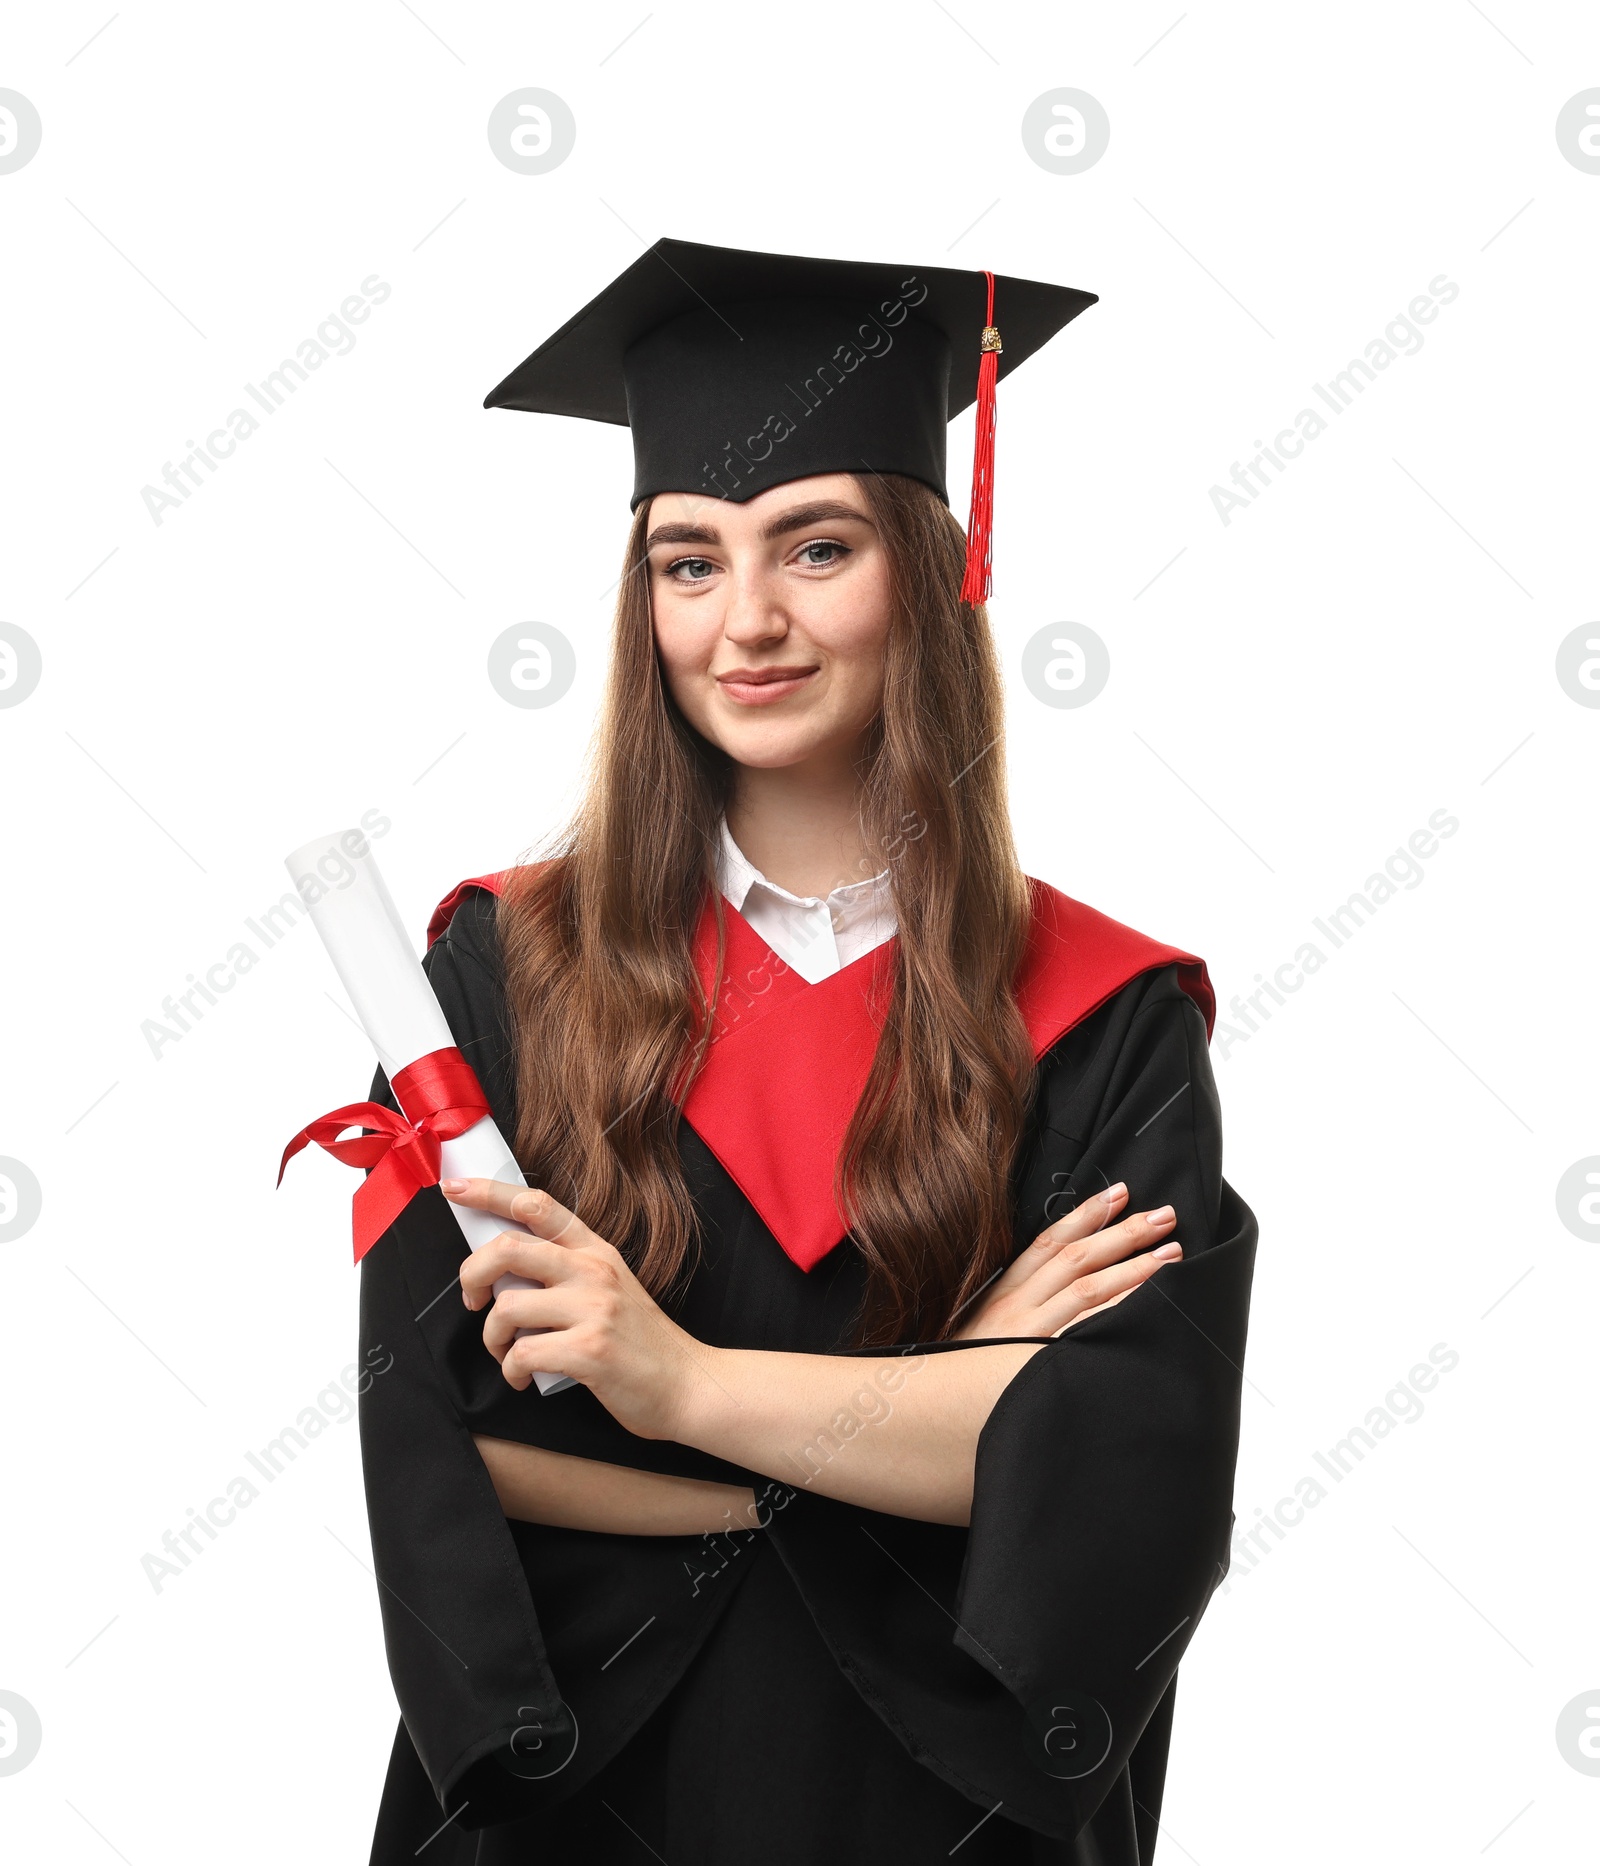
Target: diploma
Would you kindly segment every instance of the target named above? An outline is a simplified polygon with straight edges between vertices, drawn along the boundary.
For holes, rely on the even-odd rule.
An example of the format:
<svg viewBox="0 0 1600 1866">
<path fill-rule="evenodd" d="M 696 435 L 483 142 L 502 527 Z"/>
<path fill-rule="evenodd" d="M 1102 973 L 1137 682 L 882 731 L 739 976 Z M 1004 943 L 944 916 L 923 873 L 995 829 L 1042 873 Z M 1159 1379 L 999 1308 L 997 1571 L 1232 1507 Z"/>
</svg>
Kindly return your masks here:
<svg viewBox="0 0 1600 1866">
<path fill-rule="evenodd" d="M 318 1143 L 345 1150 L 342 1157 L 367 1165 L 386 1152 L 405 1153 L 407 1174 L 400 1198 L 442 1177 L 485 1178 L 524 1184 L 524 1176 L 491 1115 L 475 1076 L 455 1047 L 454 1037 L 361 830 L 348 830 L 315 839 L 285 858 L 291 878 L 408 1118 L 388 1140 L 337 1142 L 329 1117 L 308 1132 Z M 476 1249 L 500 1233 L 534 1235 L 512 1221 L 451 1203 L 450 1208 L 469 1248 Z M 422 1121 L 410 1089 L 415 1078 L 429 1084 L 438 1078 L 441 1053 L 447 1062 L 450 1093 L 436 1092 L 432 1103 L 453 1102 L 456 1120 Z M 568 1375 L 538 1371 L 533 1377 L 542 1395 L 576 1384 Z M 494 1282 L 494 1293 L 543 1286 L 510 1273 Z M 438 1170 L 431 1169 L 431 1149 L 416 1146 L 420 1130 L 437 1128 Z M 342 1126 L 370 1125 L 349 1108 Z M 430 1164 L 418 1167 L 409 1162 L 425 1153 Z M 358 1214 L 358 1258 L 363 1249 Z M 546 1331 L 521 1329 L 519 1335 Z"/>
</svg>

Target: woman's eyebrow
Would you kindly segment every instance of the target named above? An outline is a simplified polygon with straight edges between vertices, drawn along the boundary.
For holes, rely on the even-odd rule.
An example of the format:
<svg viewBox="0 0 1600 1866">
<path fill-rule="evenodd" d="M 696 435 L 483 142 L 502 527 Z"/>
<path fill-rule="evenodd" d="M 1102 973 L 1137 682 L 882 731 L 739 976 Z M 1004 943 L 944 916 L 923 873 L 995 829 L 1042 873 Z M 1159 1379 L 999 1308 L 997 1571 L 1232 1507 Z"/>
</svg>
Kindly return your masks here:
<svg viewBox="0 0 1600 1866">
<path fill-rule="evenodd" d="M 770 521 L 761 532 L 762 539 L 768 540 L 830 520 L 851 520 L 870 525 L 865 514 L 847 504 L 836 501 L 818 501 L 792 508 Z"/>
<path fill-rule="evenodd" d="M 828 521 L 848 520 L 866 524 L 871 522 L 862 511 L 838 501 L 815 501 L 788 510 L 769 521 L 760 534 L 763 540 L 769 540 Z M 718 546 L 722 541 L 720 535 L 713 527 L 679 521 L 657 527 L 648 534 L 645 547 L 647 551 L 659 545 L 705 544 Z"/>
<path fill-rule="evenodd" d="M 681 522 L 663 525 L 652 530 L 648 535 L 645 546 L 647 551 L 661 544 L 720 544 L 720 536 L 713 528 Z"/>
</svg>

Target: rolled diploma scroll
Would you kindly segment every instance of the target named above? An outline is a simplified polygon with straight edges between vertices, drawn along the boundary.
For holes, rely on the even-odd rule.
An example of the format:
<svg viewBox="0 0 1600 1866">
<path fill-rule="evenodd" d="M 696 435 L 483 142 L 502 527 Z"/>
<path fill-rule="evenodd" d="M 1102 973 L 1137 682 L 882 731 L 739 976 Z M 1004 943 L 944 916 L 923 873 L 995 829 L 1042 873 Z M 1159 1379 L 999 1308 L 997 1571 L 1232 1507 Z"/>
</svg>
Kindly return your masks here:
<svg viewBox="0 0 1600 1866">
<path fill-rule="evenodd" d="M 378 868 L 365 832 L 349 830 L 315 839 L 287 857 L 285 863 L 384 1070 L 390 1078 L 414 1060 L 457 1044 Z M 441 1142 L 442 1177 L 482 1177 L 525 1184 L 521 1170 L 492 1117 L 487 1116 L 457 1138 Z M 450 1208 L 470 1248 L 476 1249 L 502 1233 L 533 1235 L 512 1221 L 451 1203 Z M 537 1371 L 533 1379 L 543 1395 L 577 1384 L 567 1375 Z M 494 1294 L 542 1285 L 509 1273 L 493 1283 Z M 521 1329 L 518 1335 L 544 1331 Z"/>
</svg>

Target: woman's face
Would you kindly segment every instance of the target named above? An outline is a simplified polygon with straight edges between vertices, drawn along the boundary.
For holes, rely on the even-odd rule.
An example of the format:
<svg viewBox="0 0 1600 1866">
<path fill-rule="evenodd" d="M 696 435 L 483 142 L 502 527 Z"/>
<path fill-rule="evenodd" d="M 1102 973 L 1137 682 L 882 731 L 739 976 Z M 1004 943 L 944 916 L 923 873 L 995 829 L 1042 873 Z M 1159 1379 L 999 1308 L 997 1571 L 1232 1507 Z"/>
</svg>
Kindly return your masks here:
<svg viewBox="0 0 1600 1866">
<path fill-rule="evenodd" d="M 890 620 L 889 567 L 884 549 L 853 476 L 838 473 L 787 482 L 741 504 L 697 495 L 663 493 L 651 501 L 647 546 L 654 637 L 669 690 L 690 725 L 741 765 L 766 768 L 851 762 L 882 703 L 885 644 Z"/>
</svg>

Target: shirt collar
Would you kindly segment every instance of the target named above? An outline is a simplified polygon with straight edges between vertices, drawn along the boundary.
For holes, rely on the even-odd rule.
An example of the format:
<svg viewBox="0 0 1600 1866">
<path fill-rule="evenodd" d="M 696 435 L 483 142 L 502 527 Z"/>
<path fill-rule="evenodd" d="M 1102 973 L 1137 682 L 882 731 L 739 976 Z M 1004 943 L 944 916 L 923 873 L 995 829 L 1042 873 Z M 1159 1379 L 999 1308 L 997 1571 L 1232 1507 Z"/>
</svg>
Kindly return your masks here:
<svg viewBox="0 0 1600 1866">
<path fill-rule="evenodd" d="M 801 897 L 768 880 L 746 857 L 734 842 L 724 816 L 721 825 L 717 859 L 719 892 L 742 914 L 752 890 L 760 887 L 778 900 L 805 909 L 823 905 L 852 917 L 887 906 L 892 897 L 889 870 L 855 883 L 841 885 L 825 897 Z"/>
</svg>

